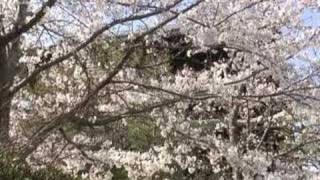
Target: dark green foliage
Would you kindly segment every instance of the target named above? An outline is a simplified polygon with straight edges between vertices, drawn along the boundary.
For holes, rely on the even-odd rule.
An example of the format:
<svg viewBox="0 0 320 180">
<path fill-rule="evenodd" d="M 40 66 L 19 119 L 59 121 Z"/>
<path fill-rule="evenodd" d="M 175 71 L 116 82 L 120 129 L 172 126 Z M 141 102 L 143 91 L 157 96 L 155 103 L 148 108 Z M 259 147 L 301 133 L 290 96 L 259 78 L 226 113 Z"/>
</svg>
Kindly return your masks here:
<svg viewBox="0 0 320 180">
<path fill-rule="evenodd" d="M 209 50 L 204 52 L 198 52 L 194 54 L 189 54 L 188 56 L 188 51 L 197 49 L 193 44 L 190 38 L 189 40 L 186 35 L 181 33 L 178 31 L 173 31 L 163 38 L 164 42 L 163 43 L 168 45 L 168 51 L 171 57 L 170 60 L 170 72 L 174 74 L 186 67 L 190 68 L 195 71 L 201 71 L 208 68 L 214 64 L 212 63 L 226 63 L 230 58 L 227 51 L 223 48 L 227 48 L 226 47 L 225 43 L 218 44 L 213 47 Z"/>
<path fill-rule="evenodd" d="M 44 169 L 33 171 L 29 165 L 24 161 L 17 158 L 13 155 L 7 154 L 0 154 L 0 180 L 81 180 L 81 178 L 79 177 L 74 177 L 70 175 L 64 173 L 60 170 L 56 168 L 52 167 L 48 167 Z"/>
<path fill-rule="evenodd" d="M 127 170 L 126 172 L 125 168 L 122 167 L 120 168 L 113 167 L 111 170 L 111 171 L 113 175 L 112 179 L 115 180 L 129 180 Z"/>
<path fill-rule="evenodd" d="M 133 119 L 129 121 L 128 122 L 128 134 L 129 148 L 130 150 L 145 151 L 149 150 L 150 146 L 161 144 L 162 140 L 163 141 L 161 137 L 159 128 L 155 125 L 155 123 L 147 119 Z"/>
</svg>

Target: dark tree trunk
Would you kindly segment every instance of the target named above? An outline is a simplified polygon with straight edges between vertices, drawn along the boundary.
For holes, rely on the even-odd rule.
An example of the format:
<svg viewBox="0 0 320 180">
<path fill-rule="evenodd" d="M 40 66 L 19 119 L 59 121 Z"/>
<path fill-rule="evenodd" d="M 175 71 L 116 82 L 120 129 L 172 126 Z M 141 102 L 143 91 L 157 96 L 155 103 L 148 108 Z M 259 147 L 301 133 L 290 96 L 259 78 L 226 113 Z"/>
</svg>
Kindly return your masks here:
<svg viewBox="0 0 320 180">
<path fill-rule="evenodd" d="M 14 70 L 11 64 L 8 60 L 8 49 L 5 47 L 0 49 L 0 144 L 3 146 L 9 142 L 9 130 L 10 114 L 11 102 L 12 98 L 8 97 L 8 95 L 9 89 L 13 82 L 14 76 Z"/>
<path fill-rule="evenodd" d="M 9 89 L 13 84 L 15 76 L 17 73 L 17 68 L 18 62 L 21 56 L 22 57 L 20 36 L 18 34 L 15 38 L 4 44 L 1 44 L 0 49 L 0 148 L 6 148 L 6 146 L 10 141 L 9 130 L 10 132 L 10 119 L 11 105 L 12 97 L 9 97 Z M 13 30 L 17 30 L 25 21 L 27 15 L 28 3 L 27 1 L 19 0 L 19 7 L 17 10 L 16 18 L 14 24 Z M 8 35 L 4 27 L 2 20 L 3 16 L 0 16 L 0 35 L 4 36 Z M 20 32 L 18 31 L 12 31 L 15 32 Z"/>
<path fill-rule="evenodd" d="M 9 90 L 10 88 L 13 84 L 15 76 L 17 73 L 17 66 L 19 58 L 21 57 L 20 42 L 21 41 L 17 40 L 16 41 L 10 44 L 10 46 L 0 48 L 0 144 L 4 145 L 10 142 L 9 133 L 10 117 L 12 97 L 9 96 Z"/>
<path fill-rule="evenodd" d="M 6 100 L 2 100 L 2 102 L 0 104 L 1 108 L 0 113 L 0 144 L 2 147 L 6 145 L 10 142 L 9 137 L 9 131 L 10 113 L 11 99 L 4 99 Z"/>
</svg>

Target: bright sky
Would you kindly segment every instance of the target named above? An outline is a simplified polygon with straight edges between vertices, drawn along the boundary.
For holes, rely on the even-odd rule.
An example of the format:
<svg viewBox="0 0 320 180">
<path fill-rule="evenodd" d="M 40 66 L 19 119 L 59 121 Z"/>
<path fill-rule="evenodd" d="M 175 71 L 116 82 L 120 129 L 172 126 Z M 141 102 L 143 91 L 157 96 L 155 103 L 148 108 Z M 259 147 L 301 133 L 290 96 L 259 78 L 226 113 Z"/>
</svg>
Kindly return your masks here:
<svg viewBox="0 0 320 180">
<path fill-rule="evenodd" d="M 306 8 L 303 13 L 301 18 L 302 18 L 305 23 L 307 26 L 320 27 L 320 6 L 319 9 L 314 9 Z"/>
<path fill-rule="evenodd" d="M 298 71 L 303 74 L 308 73 L 310 73 L 310 71 L 312 67 L 309 61 L 320 61 L 320 48 L 318 47 L 309 47 L 305 49 L 300 53 L 307 55 L 308 59 L 305 59 L 300 56 L 301 57 L 296 57 L 291 60 L 290 62 L 293 63 Z M 306 26 L 310 26 L 311 27 L 316 28 L 320 27 L 320 7 L 317 9 L 306 8 L 303 12 L 301 16 L 301 18 L 304 22 Z"/>
</svg>

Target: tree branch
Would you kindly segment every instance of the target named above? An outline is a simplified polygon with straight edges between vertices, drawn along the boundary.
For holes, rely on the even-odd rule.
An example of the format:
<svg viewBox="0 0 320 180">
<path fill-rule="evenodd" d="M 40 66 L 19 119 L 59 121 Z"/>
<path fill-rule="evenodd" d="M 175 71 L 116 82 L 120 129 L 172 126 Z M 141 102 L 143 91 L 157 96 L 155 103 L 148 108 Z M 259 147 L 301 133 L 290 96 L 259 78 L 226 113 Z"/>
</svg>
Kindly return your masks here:
<svg viewBox="0 0 320 180">
<path fill-rule="evenodd" d="M 15 86 L 11 88 L 9 95 L 10 96 L 12 96 L 17 92 L 29 82 L 42 72 L 52 67 L 53 66 L 58 64 L 73 56 L 74 54 L 88 46 L 90 44 L 100 35 L 111 28 L 119 24 L 121 24 L 130 21 L 147 18 L 164 12 L 174 7 L 181 2 L 182 2 L 182 0 L 178 0 L 180 1 L 177 1 L 173 4 L 163 9 L 162 9 L 148 13 L 142 15 L 130 16 L 125 18 L 117 19 L 101 28 L 92 34 L 87 40 L 83 42 L 73 50 L 72 51 L 53 60 L 48 63 L 41 66 L 34 71 L 27 77 Z"/>
<path fill-rule="evenodd" d="M 49 124 L 42 128 L 38 130 L 36 134 L 32 137 L 30 141 L 27 145 L 23 145 L 20 149 L 20 157 L 25 158 L 37 148 L 49 135 L 53 131 L 60 127 L 64 124 L 70 121 L 75 114 L 85 107 L 89 100 L 93 98 L 99 91 L 112 81 L 112 79 L 121 69 L 129 60 L 129 58 L 134 51 L 136 46 L 131 45 L 128 50 L 126 54 L 119 63 L 109 75 L 97 85 L 95 89 L 82 100 L 78 103 L 69 111 L 61 114 L 51 119 Z M 152 33 L 158 29 L 164 26 L 178 17 L 178 15 L 169 18 L 160 23 L 156 26 L 148 31 L 135 38 L 131 43 L 135 44 L 143 39 L 147 35 Z M 184 13 L 196 6 L 204 0 L 200 0 L 194 4 L 182 10 L 181 13 Z"/>
<path fill-rule="evenodd" d="M 0 36 L 0 47 L 6 46 L 9 43 L 20 36 L 24 33 L 28 31 L 40 22 L 43 17 L 45 16 L 46 12 L 47 9 L 52 7 L 56 2 L 58 0 L 48 0 L 46 3 L 45 2 L 41 8 L 29 22 L 16 28 L 15 28 L 10 32 L 2 36 Z"/>
</svg>

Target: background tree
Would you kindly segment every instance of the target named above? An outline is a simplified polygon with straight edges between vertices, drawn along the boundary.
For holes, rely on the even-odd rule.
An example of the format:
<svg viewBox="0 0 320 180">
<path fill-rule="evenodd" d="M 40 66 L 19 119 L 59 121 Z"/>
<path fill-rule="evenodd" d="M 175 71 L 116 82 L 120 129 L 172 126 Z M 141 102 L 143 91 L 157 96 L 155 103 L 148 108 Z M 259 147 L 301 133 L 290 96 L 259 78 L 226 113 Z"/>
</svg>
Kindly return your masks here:
<svg viewBox="0 0 320 180">
<path fill-rule="evenodd" d="M 1 109 L 0 114 L 2 151 L 15 151 L 21 158 L 27 160 L 32 167 L 47 166 L 59 167 L 68 172 L 93 179 L 105 179 L 117 174 L 125 174 L 132 179 L 213 179 L 223 177 L 227 179 L 274 178 L 310 178 L 317 175 L 311 172 L 311 165 L 318 162 L 318 120 L 317 116 L 318 100 L 318 62 L 309 61 L 313 70 L 306 75 L 295 71 L 291 62 L 295 58 L 308 60 L 308 53 L 303 54 L 307 47 L 319 47 L 319 29 L 305 26 L 299 15 L 306 8 L 317 7 L 316 1 L 294 1 L 243 0 L 231 2 L 227 0 L 211 1 L 102 1 L 98 0 L 73 2 L 54 0 L 43 1 L 31 0 L 15 0 L 2 3 L 1 10 L 0 63 Z M 173 27 L 179 30 L 172 31 Z"/>
</svg>

